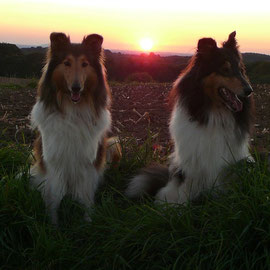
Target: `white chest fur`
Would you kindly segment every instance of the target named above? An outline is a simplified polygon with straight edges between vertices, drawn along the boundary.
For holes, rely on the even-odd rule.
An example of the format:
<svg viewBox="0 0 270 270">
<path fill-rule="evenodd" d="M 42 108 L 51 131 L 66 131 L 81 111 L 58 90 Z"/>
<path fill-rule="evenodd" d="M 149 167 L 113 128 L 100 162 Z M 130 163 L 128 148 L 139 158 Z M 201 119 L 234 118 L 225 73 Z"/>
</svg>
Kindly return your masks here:
<svg viewBox="0 0 270 270">
<path fill-rule="evenodd" d="M 68 193 L 88 207 L 94 202 L 94 196 L 102 175 L 102 171 L 97 171 L 93 163 L 95 161 L 99 143 L 103 138 L 105 132 L 109 130 L 111 123 L 111 117 L 110 112 L 106 109 L 102 110 L 98 118 L 94 117 L 91 110 L 86 107 L 71 106 L 63 113 L 47 109 L 42 102 L 37 102 L 33 108 L 31 114 L 31 118 L 33 127 L 38 129 L 42 137 L 43 158 L 46 168 L 45 174 L 39 170 L 34 165 L 31 169 L 32 176 L 30 180 L 34 186 L 38 187 L 41 191 L 47 207 L 49 209 L 53 223 L 57 224 L 58 220 L 57 214 L 57 210 L 64 195 Z M 87 213 L 86 218 L 90 219 Z"/>
<path fill-rule="evenodd" d="M 248 141 L 248 134 L 245 134 L 243 138 L 239 139 L 236 135 L 239 128 L 230 112 L 226 113 L 213 113 L 209 115 L 209 120 L 207 125 L 201 125 L 197 122 L 191 120 L 185 109 L 182 105 L 179 105 L 174 108 L 170 124 L 170 132 L 175 144 L 175 151 L 172 156 L 172 162 L 171 167 L 175 167 L 183 169 L 186 177 L 193 179 L 201 179 L 204 184 L 211 183 L 217 178 L 223 167 L 227 166 L 229 164 L 249 156 Z"/>
<path fill-rule="evenodd" d="M 111 118 L 109 111 L 105 109 L 101 112 L 99 118 L 95 119 L 90 109 L 86 107 L 83 108 L 71 105 L 65 113 L 61 113 L 57 111 L 51 111 L 45 108 L 44 104 L 41 102 L 37 102 L 34 107 L 31 114 L 32 126 L 38 128 L 42 136 L 43 156 L 46 166 L 53 168 L 56 170 L 65 168 L 69 175 L 76 174 L 75 171 L 94 162 L 97 153 L 98 145 L 104 134 L 110 128 Z"/>
</svg>

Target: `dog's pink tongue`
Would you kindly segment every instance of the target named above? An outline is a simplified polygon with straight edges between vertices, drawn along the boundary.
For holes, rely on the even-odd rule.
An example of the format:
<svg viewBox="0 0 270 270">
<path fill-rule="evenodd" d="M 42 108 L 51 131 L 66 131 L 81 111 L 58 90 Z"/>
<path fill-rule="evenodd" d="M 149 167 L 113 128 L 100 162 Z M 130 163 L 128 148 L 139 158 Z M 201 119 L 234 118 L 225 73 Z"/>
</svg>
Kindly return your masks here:
<svg viewBox="0 0 270 270">
<path fill-rule="evenodd" d="M 80 93 L 76 93 L 72 92 L 71 94 L 71 98 L 73 102 L 78 102 L 80 99 Z"/>
<path fill-rule="evenodd" d="M 231 97 L 232 106 L 236 112 L 242 111 L 243 107 L 243 103 L 235 96 L 233 97 Z"/>
</svg>

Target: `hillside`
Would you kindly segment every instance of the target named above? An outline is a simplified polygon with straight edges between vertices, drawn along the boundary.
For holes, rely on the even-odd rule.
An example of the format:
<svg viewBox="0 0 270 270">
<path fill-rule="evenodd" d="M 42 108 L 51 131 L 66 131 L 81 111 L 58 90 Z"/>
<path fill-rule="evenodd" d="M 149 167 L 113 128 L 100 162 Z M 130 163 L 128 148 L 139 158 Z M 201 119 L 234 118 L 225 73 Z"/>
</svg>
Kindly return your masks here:
<svg viewBox="0 0 270 270">
<path fill-rule="evenodd" d="M 131 78 L 140 78 L 140 73 L 148 75 L 148 81 L 165 82 L 173 82 L 179 74 L 186 66 L 191 56 L 161 56 L 155 53 L 135 55 L 111 52 L 110 50 L 105 50 L 105 55 L 106 61 L 105 63 L 109 80 L 121 82 L 135 80 Z M 45 58 L 46 48 L 40 47 L 33 47 L 20 49 L 14 44 L 1 43 L 0 46 L 0 76 L 8 76 L 25 78 L 34 77 L 39 77 Z M 251 79 L 256 83 L 270 83 L 270 78 L 268 64 L 270 61 L 270 56 L 268 55 L 252 53 L 244 53 L 243 56 L 244 61 L 247 65 L 247 72 Z M 139 75 L 137 76 L 133 76 L 134 73 Z"/>
<path fill-rule="evenodd" d="M 255 53 L 243 53 L 242 56 L 243 54 L 243 59 L 246 64 L 250 63 L 259 62 L 270 62 L 270 55 Z"/>
</svg>

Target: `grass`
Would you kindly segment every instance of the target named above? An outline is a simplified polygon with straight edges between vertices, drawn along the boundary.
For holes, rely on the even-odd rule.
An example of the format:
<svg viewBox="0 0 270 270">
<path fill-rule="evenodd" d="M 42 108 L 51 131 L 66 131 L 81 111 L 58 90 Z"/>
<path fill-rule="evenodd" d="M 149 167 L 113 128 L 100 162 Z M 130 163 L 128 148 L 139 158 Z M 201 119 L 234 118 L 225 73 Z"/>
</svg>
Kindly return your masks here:
<svg viewBox="0 0 270 270">
<path fill-rule="evenodd" d="M 207 193 L 197 202 L 184 206 L 167 207 L 167 205 L 156 205 L 149 197 L 136 202 L 127 199 L 123 194 L 128 178 L 139 168 L 154 160 L 160 160 L 158 153 L 152 151 L 152 141 L 150 135 L 148 140 L 139 148 L 133 139 L 123 141 L 123 158 L 119 166 L 109 168 L 105 174 L 105 183 L 98 191 L 91 224 L 83 220 L 84 207 L 66 197 L 61 204 L 59 212 L 61 222 L 58 229 L 51 225 L 39 192 L 29 187 L 29 162 L 31 155 L 27 146 L 4 142 L 1 142 L 0 157 L 1 166 L 0 189 L 0 263 L 2 269 L 150 269 L 267 269 L 270 263 L 270 174 L 263 162 L 258 162 L 252 165 L 242 163 L 232 166 L 228 179 L 235 178 L 228 186 L 228 192 L 215 197 Z M 20 172 L 20 177 L 16 176 Z"/>
<path fill-rule="evenodd" d="M 19 85 L 20 84 L 10 83 L 6 83 L 4 84 L 0 84 L 0 89 L 4 89 L 17 90 L 23 89 L 23 86 Z"/>
<path fill-rule="evenodd" d="M 34 78 L 24 79 L 15 78 L 9 77 L 11 78 L 5 77 L 0 77 L 0 91 L 1 89 L 16 90 L 21 90 L 25 88 L 30 88 L 34 89 L 37 88 L 38 83 L 38 79 Z"/>
<path fill-rule="evenodd" d="M 38 85 L 38 79 L 33 78 L 27 83 L 26 87 L 34 89 L 36 89 Z"/>
</svg>

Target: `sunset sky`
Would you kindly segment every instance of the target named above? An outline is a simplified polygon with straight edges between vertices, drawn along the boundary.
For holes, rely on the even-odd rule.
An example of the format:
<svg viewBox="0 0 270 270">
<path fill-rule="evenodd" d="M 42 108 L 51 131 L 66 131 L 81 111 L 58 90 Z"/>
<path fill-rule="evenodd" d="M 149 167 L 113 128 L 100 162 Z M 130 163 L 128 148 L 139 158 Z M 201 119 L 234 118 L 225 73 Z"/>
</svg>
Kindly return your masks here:
<svg viewBox="0 0 270 270">
<path fill-rule="evenodd" d="M 122 0 L 99 1 L 83 0 L 42 0 L 38 1 L 8 0 L 0 0 L 0 42 L 5 42 L 18 44 L 37 45 L 49 43 L 49 34 L 54 31 L 64 32 L 70 35 L 72 42 L 80 42 L 85 34 L 96 33 L 101 34 L 104 38 L 104 47 L 108 49 L 123 50 L 143 50 L 143 40 L 147 40 L 153 43 L 152 52 L 172 52 L 193 54 L 197 41 L 200 37 L 214 37 L 219 43 L 226 39 L 229 33 L 236 30 L 241 52 L 254 52 L 270 54 L 270 2 L 265 0 L 247 1 L 214 1 L 210 0 L 194 1 L 183 1 L 177 0 L 157 1 L 138 0 L 134 1 Z"/>
</svg>

